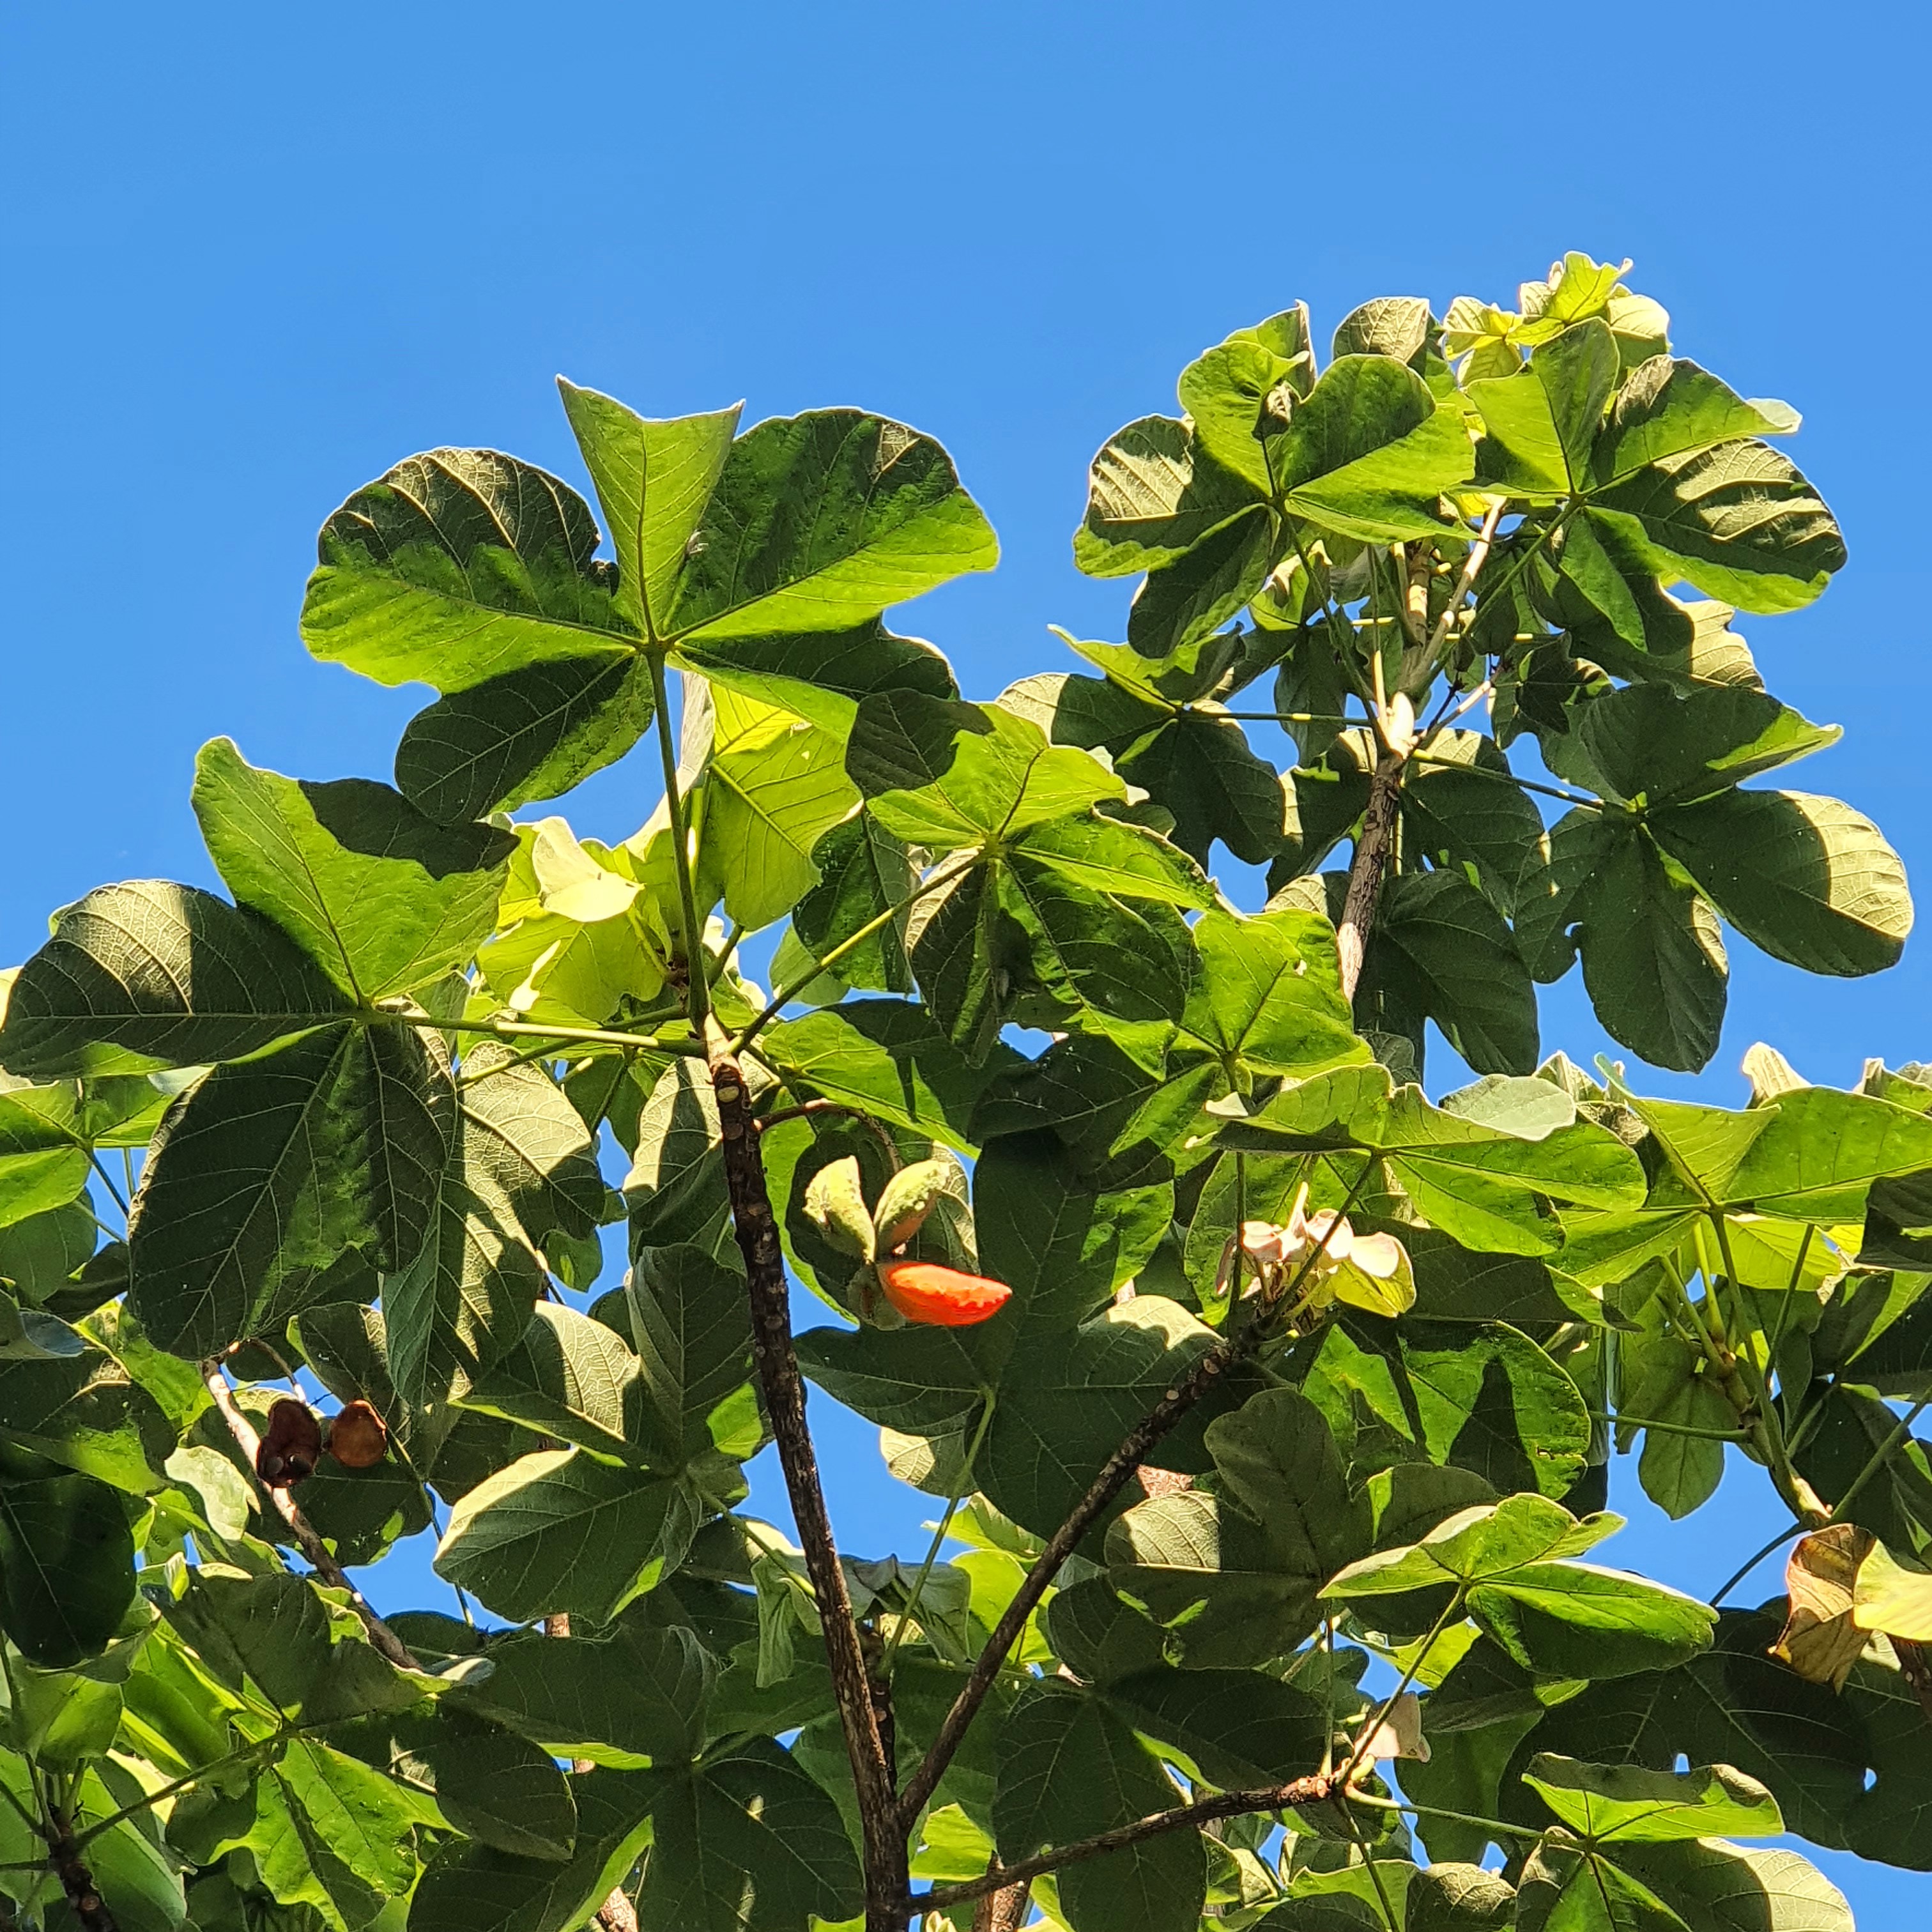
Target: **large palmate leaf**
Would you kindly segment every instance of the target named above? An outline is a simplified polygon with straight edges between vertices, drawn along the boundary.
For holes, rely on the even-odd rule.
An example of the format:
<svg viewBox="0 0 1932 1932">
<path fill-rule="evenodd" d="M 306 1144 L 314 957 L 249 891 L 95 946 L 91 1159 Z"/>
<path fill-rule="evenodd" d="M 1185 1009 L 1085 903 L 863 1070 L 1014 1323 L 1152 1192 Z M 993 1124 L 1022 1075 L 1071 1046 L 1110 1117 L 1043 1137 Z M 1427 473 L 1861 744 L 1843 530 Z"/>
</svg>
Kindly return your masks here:
<svg viewBox="0 0 1932 1932">
<path fill-rule="evenodd" d="M 1136 574 L 1179 559 L 1237 517 L 1258 518 L 1260 488 L 1235 470 L 1225 467 L 1198 444 L 1187 424 L 1168 417 L 1150 416 L 1126 425 L 1106 444 L 1092 464 L 1086 517 L 1074 540 L 1075 561 L 1089 575 L 1108 576 Z"/>
<path fill-rule="evenodd" d="M 133 1494 L 144 1494 L 162 1486 L 161 1468 L 175 1445 L 176 1432 L 158 1401 L 112 1354 L 81 1336 L 80 1348 L 0 1360 L 0 1439 Z"/>
<path fill-rule="evenodd" d="M 566 386 L 565 403 L 617 538 L 616 567 L 593 557 L 599 535 L 586 505 L 557 478 L 491 452 L 440 451 L 409 460 L 354 496 L 326 524 L 303 616 L 310 649 L 390 683 L 421 679 L 444 694 L 406 736 L 397 770 L 404 792 L 445 822 L 559 791 L 628 750 L 651 716 L 651 691 L 640 654 L 676 650 L 682 662 L 725 682 L 742 666 L 754 694 L 768 702 L 822 683 L 848 713 L 854 694 L 905 679 L 930 688 L 929 653 L 901 650 L 872 623 L 884 609 L 966 570 L 989 568 L 998 552 L 992 532 L 937 444 L 900 424 L 848 410 L 764 422 L 733 442 L 736 411 L 650 424 L 607 398 Z M 830 657 L 811 642 L 793 652 L 788 641 L 843 637 Z"/>
<path fill-rule="evenodd" d="M 390 788 L 358 779 L 313 785 L 250 766 L 225 738 L 206 746 L 198 759 L 194 803 L 212 856 L 236 900 L 273 919 L 345 992 L 361 1004 L 418 990 L 467 964 L 493 928 L 512 840 L 486 826 L 440 827 Z"/>
<path fill-rule="evenodd" d="M 312 652 L 392 685 L 418 680 L 445 692 L 460 692 L 538 663 L 580 657 L 616 658 L 628 653 L 636 630 L 614 608 L 617 572 L 593 558 L 599 532 L 584 501 L 557 477 L 495 452 L 441 449 L 406 460 L 350 498 L 324 524 L 302 616 L 304 639 Z"/>
<path fill-rule="evenodd" d="M 1072 1843 L 1176 1804 L 1178 1791 L 1123 1718 L 1104 1701 L 1073 1686 L 1048 1680 L 1021 1700 L 1003 1727 L 992 1818 L 1000 1858 L 1009 1864 L 1048 1845 Z M 1205 1892 L 1205 1859 L 1198 1835 L 1184 1832 L 1159 1837 L 1068 1868 L 1060 1878 L 1060 1902 L 1076 1932 L 1192 1932 L 1199 1921 Z"/>
<path fill-rule="evenodd" d="M 1190 1491 L 1138 1504 L 1112 1526 L 1107 1542 L 1110 1581 L 1184 1645 L 1190 1664 L 1258 1665 L 1291 1652 L 1317 1622 L 1316 1595 L 1322 1583 L 1366 1548 L 1370 1534 L 1366 1501 L 1348 1494 L 1337 1448 L 1319 1411 L 1297 1390 L 1270 1389 L 1209 1425 L 1206 1441 L 1220 1478 L 1215 1496 Z"/>
<path fill-rule="evenodd" d="M 163 1348 L 196 1357 L 210 1357 L 250 1334 L 284 1287 L 328 1268 L 346 1249 L 361 1249 L 375 1268 L 400 1271 L 415 1261 L 431 1236 L 454 1108 L 448 1075 L 416 1028 L 334 1026 L 312 1033 L 269 1058 L 220 1067 L 175 1106 L 158 1131 L 128 1226 L 133 1303 L 145 1329 Z"/>
<path fill-rule="evenodd" d="M 1768 953 L 1808 970 L 1846 976 L 1873 973 L 1896 963 L 1912 922 L 1912 907 L 1900 862 L 1870 820 L 1839 801 L 1796 792 L 1737 792 L 1657 815 L 1654 831 L 1660 844 L 1687 872 L 1732 924 Z"/>
<path fill-rule="evenodd" d="M 596 1460 L 579 1450 L 538 1451 L 523 1456 L 466 1493 L 456 1505 L 435 1558 L 438 1574 L 473 1594 L 496 1614 L 518 1621 L 556 1613 L 578 1614 L 601 1623 L 653 1585 L 682 1556 L 694 1528 L 694 1501 L 688 1490 L 675 1481 Z"/>
<path fill-rule="evenodd" d="M 492 1672 L 477 1684 L 452 1694 L 452 1701 L 560 1754 L 614 1764 L 677 1763 L 696 1756 L 703 1738 L 704 1706 L 716 1672 L 714 1662 L 690 1629 L 652 1630 L 626 1618 L 604 1636 L 574 1636 L 568 1652 L 544 1647 L 556 1641 L 535 1631 L 515 1634 L 491 1646 Z"/>
<path fill-rule="evenodd" d="M 1352 1148 L 1373 1154 L 1428 1220 L 1466 1247 L 1532 1255 L 1554 1252 L 1561 1238 L 1538 1204 L 1539 1197 L 1604 1207 L 1636 1207 L 1643 1198 L 1642 1170 L 1630 1150 L 1606 1130 L 1582 1118 L 1530 1139 L 1430 1106 L 1414 1086 L 1396 1087 L 1384 1067 L 1344 1070 L 1291 1085 L 1252 1116 L 1226 1106 L 1233 1123 L 1220 1130 L 1223 1144 L 1262 1151 L 1321 1152 Z"/>
<path fill-rule="evenodd" d="M 145 880 L 98 889 L 59 916 L 52 938 L 22 968 L 11 987 L 0 1033 L 0 1066 L 29 1078 L 133 1072 L 236 1058 L 343 1016 L 351 1002 L 271 921 L 192 887 Z"/>
<path fill-rule="evenodd" d="M 790 1932 L 812 1920 L 842 1922 L 860 1910 L 861 1888 L 856 1858 L 833 1801 L 787 1754 L 769 1740 L 749 1739 L 728 1748 L 689 1772 L 651 1773 L 653 1852 L 636 1904 L 642 1932 Z"/>
<path fill-rule="evenodd" d="M 627 1874 L 651 1834 L 650 1814 L 658 1790 L 656 1782 L 643 1773 L 601 1772 L 571 1780 L 577 1827 L 571 1856 L 565 1862 L 524 1856 L 462 1838 L 448 1840 L 432 1854 L 410 1904 L 408 1922 L 413 1932 L 572 1932 Z"/>
<path fill-rule="evenodd" d="M 842 746 L 834 734 L 790 712 L 722 688 L 714 694 L 712 747 L 704 784 L 699 871 L 709 896 L 721 898 L 727 915 L 748 930 L 758 930 L 783 916 L 819 878 L 812 854 L 820 837 L 848 817 L 858 805 L 858 794 L 842 768 Z"/>
<path fill-rule="evenodd" d="M 56 1669 L 75 1664 L 106 1647 L 132 1604 L 134 1587 L 133 1540 L 119 1496 L 105 1484 L 88 1475 L 56 1470 L 22 1480 L 0 1472 L 0 1629 L 22 1656 L 37 1666 Z"/>
<path fill-rule="evenodd" d="M 1437 536 L 1443 529 L 1436 500 L 1473 473 L 1473 448 L 1458 413 L 1438 410 L 1426 384 L 1412 370 L 1390 357 L 1345 355 L 1330 365 L 1308 397 L 1295 407 L 1283 431 L 1266 445 L 1274 487 L 1288 511 L 1319 526 L 1369 542 Z"/>
<path fill-rule="evenodd" d="M 418 1254 L 384 1284 L 389 1353 L 397 1385 L 412 1406 L 458 1398 L 520 1341 L 545 1281 L 542 1244 L 554 1233 L 579 1240 L 590 1233 L 602 1210 L 604 1190 L 581 1118 L 549 1078 L 492 1042 L 484 1042 L 468 1053 L 431 1225 Z"/>
</svg>

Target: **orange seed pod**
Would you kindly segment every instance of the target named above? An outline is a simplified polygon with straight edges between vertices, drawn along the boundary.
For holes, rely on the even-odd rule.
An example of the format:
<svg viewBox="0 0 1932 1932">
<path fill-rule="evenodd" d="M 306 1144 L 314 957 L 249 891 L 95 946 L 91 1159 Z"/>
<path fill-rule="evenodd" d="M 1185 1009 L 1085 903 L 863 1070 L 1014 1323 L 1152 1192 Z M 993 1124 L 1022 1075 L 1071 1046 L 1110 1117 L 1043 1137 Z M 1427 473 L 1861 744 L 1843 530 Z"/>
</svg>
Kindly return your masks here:
<svg viewBox="0 0 1932 1932">
<path fill-rule="evenodd" d="M 933 1262 L 900 1259 L 879 1263 L 877 1271 L 885 1298 L 908 1322 L 929 1325 L 962 1327 L 978 1324 L 994 1315 L 1010 1299 L 1011 1290 L 1006 1285 Z"/>
</svg>

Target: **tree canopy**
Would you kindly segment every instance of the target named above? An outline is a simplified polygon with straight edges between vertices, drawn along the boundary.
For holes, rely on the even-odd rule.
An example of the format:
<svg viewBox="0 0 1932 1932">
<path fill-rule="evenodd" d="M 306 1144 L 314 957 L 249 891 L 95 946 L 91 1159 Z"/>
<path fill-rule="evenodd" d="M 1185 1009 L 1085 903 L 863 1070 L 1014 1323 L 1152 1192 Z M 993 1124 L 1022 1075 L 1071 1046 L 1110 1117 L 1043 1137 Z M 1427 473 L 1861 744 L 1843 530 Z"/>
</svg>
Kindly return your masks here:
<svg viewBox="0 0 1932 1932">
<path fill-rule="evenodd" d="M 392 783 L 286 778 L 216 737 L 200 753 L 190 802 L 226 895 L 160 880 L 106 884 L 53 915 L 46 944 L 6 978 L 0 1090 L 0 1925 L 126 1932 L 944 1932 L 1082 1931 L 1834 1932 L 1852 1922 L 1836 1888 L 1780 1837 L 1932 1869 L 1932 1474 L 1914 1424 L 1932 1388 L 1932 1070 L 1871 1061 L 1856 1090 L 1814 1087 L 1759 1046 L 1742 1110 L 1647 1097 L 1630 1066 L 1546 1051 L 1536 992 L 1576 968 L 1602 1025 L 1637 1061 L 1694 1071 L 1719 1044 L 1730 934 L 1814 974 L 1869 974 L 1898 958 L 1912 915 L 1900 861 L 1856 806 L 1772 779 L 1838 736 L 1771 695 L 1735 622 L 1808 604 L 1846 560 L 1832 514 L 1782 448 L 1799 419 L 1673 354 L 1661 308 L 1576 254 L 1500 306 L 1384 297 L 1342 318 L 1324 355 L 1300 305 L 1228 336 L 1094 458 L 1076 562 L 1135 583 L 1121 642 L 1094 641 L 983 703 L 889 611 L 998 557 L 994 532 L 932 436 L 853 409 L 742 425 L 738 409 L 663 422 L 566 382 L 562 399 L 595 495 L 500 452 L 435 449 L 357 490 L 324 523 L 300 627 L 315 657 L 435 694 L 401 735 Z M 1705 1603 L 1617 1566 L 1609 1468 L 1631 1452 L 1644 1492 L 1683 1520 L 1750 1463 L 1790 1517 L 1784 1594 Z M 887 1467 L 933 1504 L 931 1544 L 892 1555 L 840 1546 L 807 1427 L 806 1384 L 876 1426 Z M 614 844 L 538 808 L 626 757 L 662 779 L 652 817 Z M 450 1597 L 408 1610 L 368 1569 L 426 1532 Z M 799 1542 L 748 1512 L 745 1464 L 776 1443 Z M 1422 1084 L 1430 1023 L 1478 1077 L 1432 1101 Z"/>
</svg>

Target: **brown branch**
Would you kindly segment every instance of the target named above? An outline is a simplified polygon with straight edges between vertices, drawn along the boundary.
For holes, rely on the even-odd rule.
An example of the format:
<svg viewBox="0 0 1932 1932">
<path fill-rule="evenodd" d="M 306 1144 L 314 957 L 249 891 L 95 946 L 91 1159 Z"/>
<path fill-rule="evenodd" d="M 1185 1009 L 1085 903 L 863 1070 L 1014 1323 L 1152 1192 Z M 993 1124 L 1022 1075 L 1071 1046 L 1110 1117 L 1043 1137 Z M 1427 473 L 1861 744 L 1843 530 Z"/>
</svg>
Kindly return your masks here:
<svg viewBox="0 0 1932 1932">
<path fill-rule="evenodd" d="M 805 1411 L 805 1393 L 793 1343 L 782 1253 L 741 1068 L 714 1022 L 709 1029 L 710 1075 L 717 1106 L 735 1234 L 746 1263 L 754 1360 L 819 1612 L 833 1688 L 852 1772 L 865 1841 L 867 1932 L 902 1932 L 908 1908 L 907 1846 L 892 1796 L 894 1780 L 880 1731 L 859 1634 L 830 1521 Z"/>
<path fill-rule="evenodd" d="M 1329 1777 L 1317 1773 L 1279 1785 L 1221 1793 L 1141 1819 L 1087 1839 L 1004 1866 L 996 1865 L 979 1879 L 932 1889 L 914 1900 L 920 1911 L 938 1911 L 995 1894 L 1072 1864 L 1127 1847 L 1155 1837 L 1234 1816 L 1320 1802 L 1331 1797 L 1334 1786 Z"/>
<path fill-rule="evenodd" d="M 1346 999 L 1353 1000 L 1364 965 L 1367 943 L 1374 926 L 1385 873 L 1393 850 L 1406 757 L 1386 752 L 1378 760 L 1371 782 L 1370 796 L 1351 866 L 1343 912 L 1336 934 L 1341 987 Z"/>
<path fill-rule="evenodd" d="M 972 1924 L 972 1932 L 1018 1932 L 1025 1922 L 1030 1906 L 1030 1881 L 1023 1881 L 982 1895 L 976 1905 Z"/>
<path fill-rule="evenodd" d="M 84 1932 L 118 1932 L 117 1922 L 98 1891 L 92 1874 L 76 1846 L 71 1821 L 66 1812 L 55 1808 L 50 1814 L 55 1834 L 50 1845 L 50 1858 L 54 1872 L 59 1879 L 71 1909 Z"/>
<path fill-rule="evenodd" d="M 411 1652 L 375 1612 L 352 1582 L 286 1488 L 262 1484 L 272 1505 L 292 1532 L 302 1552 L 320 1579 L 330 1587 L 345 1592 L 374 1648 L 394 1665 L 413 1671 L 422 1668 Z M 261 1442 L 251 1422 L 236 1402 L 219 1360 L 211 1359 L 201 1364 L 204 1383 L 252 1472 L 255 1467 Z"/>
<path fill-rule="evenodd" d="M 908 1830 L 936 1787 L 1026 1623 L 1068 1557 L 1148 1455 L 1210 1388 L 1242 1352 L 1234 1343 L 1220 1342 L 1209 1350 L 1190 1372 L 1124 1438 L 1035 1562 L 999 1620 L 919 1767 L 898 1801 L 901 1828 Z"/>
</svg>

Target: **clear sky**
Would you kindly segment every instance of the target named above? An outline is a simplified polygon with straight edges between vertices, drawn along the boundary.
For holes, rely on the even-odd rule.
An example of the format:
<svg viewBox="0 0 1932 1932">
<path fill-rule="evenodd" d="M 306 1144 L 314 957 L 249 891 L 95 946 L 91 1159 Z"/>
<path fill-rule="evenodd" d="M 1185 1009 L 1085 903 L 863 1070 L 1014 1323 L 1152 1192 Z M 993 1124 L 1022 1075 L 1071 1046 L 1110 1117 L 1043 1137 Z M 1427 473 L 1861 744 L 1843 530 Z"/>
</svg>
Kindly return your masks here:
<svg viewBox="0 0 1932 1932">
<path fill-rule="evenodd" d="M 108 4 L 0 10 L 0 140 L 7 272 L 0 306 L 0 523 L 9 578 L 0 646 L 0 729 L 12 832 L 0 856 L 0 962 L 32 950 L 48 910 L 107 879 L 161 874 L 212 883 L 186 799 L 196 748 L 224 731 L 255 761 L 307 777 L 387 774 L 395 737 L 423 694 L 388 692 L 306 658 L 294 622 L 316 525 L 343 497 L 407 453 L 440 443 L 492 445 L 579 476 L 550 378 L 560 371 L 660 416 L 748 398 L 748 418 L 849 402 L 898 416 L 941 438 L 1002 536 L 1004 562 L 901 615 L 950 652 L 974 697 L 1053 662 L 1047 623 L 1118 638 L 1126 590 L 1077 574 L 1069 550 L 1091 452 L 1121 422 L 1172 404 L 1174 374 L 1202 346 L 1301 298 L 1325 330 L 1372 294 L 1509 296 L 1567 248 L 1636 262 L 1629 280 L 1672 310 L 1676 344 L 1746 394 L 1784 396 L 1807 417 L 1792 452 L 1840 516 L 1852 561 L 1811 611 L 1742 626 L 1775 692 L 1847 735 L 1793 782 L 1846 797 L 1880 820 L 1919 880 L 1932 880 L 1932 764 L 1924 742 L 1927 401 L 1925 10 L 1876 2 L 1442 8 L 1162 4 L 497 4 L 155 7 Z M 1730 1024 L 1702 1093 L 1736 1105 L 1743 1048 L 1768 1037 L 1814 1078 L 1849 1084 L 1864 1056 L 1932 1057 L 1924 940 L 1892 973 L 1858 982 L 1810 980 L 1736 944 Z M 1703 1593 L 1774 1524 L 1755 1472 L 1671 1539 L 1627 1480 L 1612 1492 L 1634 1525 L 1606 1553 Z M 867 1430 L 836 1437 L 836 1481 L 859 1546 L 913 1543 L 922 1508 L 886 1496 Z M 649 811 L 656 783 L 635 758 L 571 802 L 579 830 L 621 837 Z M 1930 1882 L 1828 1861 L 1872 1927 L 1896 1924 Z M 1605 1045 L 1573 980 L 1544 1000 L 1545 1039 L 1586 1062 Z"/>
</svg>

